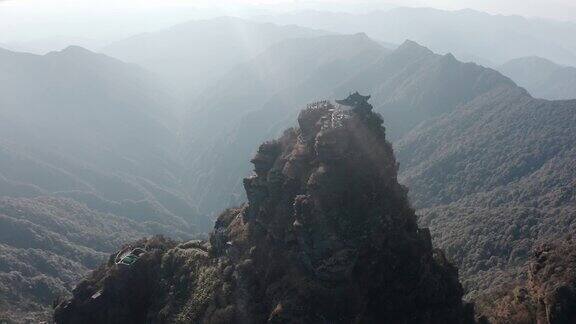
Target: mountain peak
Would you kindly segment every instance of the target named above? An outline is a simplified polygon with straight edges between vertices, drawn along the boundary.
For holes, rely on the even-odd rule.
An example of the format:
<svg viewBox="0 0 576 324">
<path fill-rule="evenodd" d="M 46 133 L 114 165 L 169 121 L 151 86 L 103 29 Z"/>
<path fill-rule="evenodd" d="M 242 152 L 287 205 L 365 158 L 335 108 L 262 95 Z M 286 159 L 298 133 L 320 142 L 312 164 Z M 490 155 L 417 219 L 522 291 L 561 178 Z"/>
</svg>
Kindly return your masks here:
<svg viewBox="0 0 576 324">
<path fill-rule="evenodd" d="M 83 47 L 75 45 L 72 45 L 65 48 L 60 51 L 58 51 L 58 53 L 67 54 L 94 54 L 93 52 Z"/>
<path fill-rule="evenodd" d="M 452 64 L 460 62 L 456 59 L 456 58 L 452 53 L 448 53 L 442 56 L 443 63 L 444 61 L 447 64 Z"/>
<path fill-rule="evenodd" d="M 117 255 L 139 252 L 127 265 L 111 258 L 107 266 L 96 271 L 75 290 L 73 299 L 58 306 L 55 314 L 57 322 L 145 322 L 173 322 L 183 318 L 190 322 L 229 323 L 412 322 L 448 323 L 472 323 L 472 314 L 461 302 L 463 291 L 457 279 L 457 271 L 439 251 L 433 251 L 429 231 L 417 227 L 416 216 L 408 203 L 406 191 L 396 180 L 398 169 L 390 143 L 386 141 L 381 117 L 373 112 L 367 96 L 356 94 L 343 101 L 348 107 L 343 108 L 326 101 L 312 103 L 298 115 L 299 129 L 287 129 L 281 138 L 262 144 L 253 160 L 255 174 L 243 180 L 249 203 L 237 208 L 229 209 L 220 215 L 208 242 L 194 241 L 178 245 L 157 239 L 138 242 Z"/>
<path fill-rule="evenodd" d="M 75 45 L 71 45 L 59 51 L 53 51 L 46 54 L 45 57 L 53 57 L 76 58 L 81 58 L 99 55 L 99 54 L 93 52 L 87 49 L 80 46 Z"/>
<path fill-rule="evenodd" d="M 397 51 L 395 52 L 402 53 L 419 53 L 428 55 L 433 54 L 434 54 L 431 50 L 424 46 L 423 46 L 416 42 L 411 40 L 407 40 L 395 50 Z"/>
</svg>

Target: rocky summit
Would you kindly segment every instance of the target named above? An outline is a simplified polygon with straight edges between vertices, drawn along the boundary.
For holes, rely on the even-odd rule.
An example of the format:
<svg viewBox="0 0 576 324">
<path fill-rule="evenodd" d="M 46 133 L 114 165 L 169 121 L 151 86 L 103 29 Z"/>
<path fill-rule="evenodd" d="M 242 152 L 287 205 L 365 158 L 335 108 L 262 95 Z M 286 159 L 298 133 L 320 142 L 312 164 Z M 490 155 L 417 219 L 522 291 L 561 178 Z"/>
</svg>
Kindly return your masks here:
<svg viewBox="0 0 576 324">
<path fill-rule="evenodd" d="M 473 307 L 462 302 L 463 290 L 458 280 L 457 269 L 449 263 L 442 252 L 433 248 L 428 230 L 418 228 L 415 214 L 407 199 L 407 190 L 397 182 L 398 167 L 391 144 L 387 142 L 382 118 L 372 110 L 365 97 L 356 94 L 336 105 L 326 101 L 311 104 L 298 115 L 299 128 L 287 129 L 279 139 L 262 144 L 253 160 L 255 174 L 243 181 L 249 203 L 221 213 L 208 241 L 193 241 L 179 244 L 160 237 L 143 240 L 127 246 L 77 286 L 71 299 L 56 306 L 55 319 L 57 323 L 445 323 L 473 323 Z"/>
</svg>

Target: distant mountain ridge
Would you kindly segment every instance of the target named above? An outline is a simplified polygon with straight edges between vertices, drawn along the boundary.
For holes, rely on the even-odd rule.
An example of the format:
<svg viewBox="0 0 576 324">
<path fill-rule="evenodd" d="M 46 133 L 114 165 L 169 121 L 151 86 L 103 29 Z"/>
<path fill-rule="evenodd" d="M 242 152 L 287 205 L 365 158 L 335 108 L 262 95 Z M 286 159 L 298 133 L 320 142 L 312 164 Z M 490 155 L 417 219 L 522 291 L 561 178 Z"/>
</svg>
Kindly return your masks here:
<svg viewBox="0 0 576 324">
<path fill-rule="evenodd" d="M 451 55 L 437 55 L 414 42 L 408 41 L 393 51 L 384 48 L 363 34 L 326 36 L 315 39 L 289 40 L 274 47 L 260 56 L 233 71 L 201 96 L 200 107 L 193 108 L 184 135 L 190 142 L 185 151 L 189 153 L 192 196 L 198 197 L 201 210 L 211 212 L 226 207 L 242 199 L 241 190 L 241 174 L 248 173 L 248 165 L 235 157 L 251 155 L 251 144 L 275 135 L 283 128 L 290 125 L 289 119 L 282 116 L 292 116 L 302 104 L 293 98 L 302 98 L 312 101 L 321 97 L 334 98 L 339 93 L 347 93 L 354 90 L 372 94 L 372 102 L 376 111 L 383 115 L 391 139 L 396 140 L 421 122 L 449 112 L 480 95 L 499 87 L 515 87 L 514 83 L 497 72 L 471 63 L 460 63 Z M 335 60 L 332 53 L 339 53 L 340 57 Z M 210 197 L 213 202 L 203 201 L 204 197 Z M 268 66 L 267 61 L 276 63 Z M 323 65 L 315 64 L 323 61 Z M 219 137 L 213 135 L 220 132 Z"/>
<path fill-rule="evenodd" d="M 364 32 L 374 39 L 400 44 L 406 39 L 410 39 L 423 45 L 438 53 L 453 53 L 456 57 L 464 59 L 481 58 L 476 63 L 481 63 L 486 60 L 491 61 L 498 65 L 515 58 L 526 56 L 540 56 L 564 64 L 576 65 L 576 46 L 573 41 L 573 36 L 576 32 L 576 26 L 568 22 L 560 22 L 537 19 L 529 19 L 518 16 L 491 15 L 480 11 L 470 10 L 447 11 L 430 8 L 415 8 L 402 7 L 385 11 L 376 11 L 363 14 L 353 14 L 318 11 L 307 11 L 256 18 L 261 21 L 272 21 L 283 24 L 293 24 L 340 33 L 351 33 Z"/>
<path fill-rule="evenodd" d="M 534 97 L 552 100 L 576 99 L 576 67 L 570 66 L 562 66 L 544 58 L 536 57 L 525 57 L 512 60 L 504 64 L 498 68 L 499 71 L 513 79 L 521 86 L 526 88 Z"/>
<path fill-rule="evenodd" d="M 496 71 L 479 66 L 473 63 L 460 63 L 452 54 L 438 55 L 427 48 L 415 42 L 408 40 L 389 55 L 384 57 L 378 62 L 365 68 L 339 87 L 335 92 L 353 89 L 372 94 L 372 98 L 376 111 L 380 112 L 388 123 L 388 127 L 392 139 L 396 140 L 421 122 L 448 113 L 478 96 L 501 86 L 514 86 L 513 82 Z"/>
<path fill-rule="evenodd" d="M 9 195 L 27 192 L 25 196 L 54 194 L 73 197 L 97 206 L 107 200 L 122 204 L 132 204 L 143 213 L 142 217 L 162 223 L 168 220 L 178 227 L 189 221 L 194 221 L 193 207 L 179 188 L 178 173 L 181 169 L 175 152 L 177 147 L 176 120 L 170 108 L 172 103 L 169 96 L 162 94 L 151 75 L 137 67 L 76 47 L 41 56 L 4 51 L 0 60 L 0 69 L 3 75 L 0 92 L 1 135 L 0 148 L 1 181 L 7 184 L 2 194 Z"/>
<path fill-rule="evenodd" d="M 172 99 L 150 73 L 138 67 L 77 47 L 70 48 L 43 56 L 0 50 L 0 321 L 17 319 L 40 323 L 49 317 L 49 305 L 54 299 L 67 294 L 84 274 L 104 261 L 106 255 L 128 241 L 141 237 L 162 233 L 180 239 L 190 239 L 211 223 L 210 219 L 198 215 L 195 206 L 180 184 L 182 168 L 176 153 L 178 140 Z"/>
<path fill-rule="evenodd" d="M 330 33 L 296 26 L 284 26 L 268 23 L 257 23 L 234 17 L 220 17 L 212 19 L 193 21 L 177 25 L 171 28 L 153 33 L 142 34 L 124 40 L 118 41 L 101 50 L 105 53 L 128 62 L 136 63 L 158 74 L 171 83 L 186 100 L 185 103 L 189 109 L 190 101 L 209 85 L 238 64 L 250 59 L 262 52 L 272 45 L 287 39 L 293 38 L 314 37 Z"/>
</svg>

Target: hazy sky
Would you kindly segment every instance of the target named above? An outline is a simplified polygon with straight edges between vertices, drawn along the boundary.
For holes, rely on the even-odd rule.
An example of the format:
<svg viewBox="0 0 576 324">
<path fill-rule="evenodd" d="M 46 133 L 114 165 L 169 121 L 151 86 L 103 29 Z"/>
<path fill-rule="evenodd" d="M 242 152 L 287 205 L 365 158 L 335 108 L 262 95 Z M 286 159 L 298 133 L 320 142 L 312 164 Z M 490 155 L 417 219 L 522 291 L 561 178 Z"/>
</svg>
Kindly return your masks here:
<svg viewBox="0 0 576 324">
<path fill-rule="evenodd" d="M 232 11 L 237 10 L 234 6 L 243 5 L 275 5 L 287 7 L 315 7 L 320 3 L 323 8 L 327 2 L 337 9 L 339 5 L 345 9 L 356 6 L 365 7 L 365 4 L 370 4 L 375 7 L 381 6 L 422 6 L 446 9 L 457 9 L 470 8 L 494 13 L 511 14 L 516 14 L 528 16 L 543 16 L 552 18 L 576 20 L 576 1 L 572 0 L 315 0 L 311 1 L 307 0 L 209 0 L 0 0 L 6 7 L 18 7 L 30 10 L 34 7 L 37 11 L 56 12 L 63 8 L 67 10 L 73 8 L 80 10 L 97 8 L 98 9 L 106 8 L 119 9 L 123 8 L 180 7 L 218 7 L 222 9 L 230 5 Z"/>
<path fill-rule="evenodd" d="M 576 0 L 317 0 L 313 1 L 303 0 L 0 0 L 0 43 L 16 46 L 36 46 L 47 39 L 53 44 L 60 38 L 68 40 L 72 38 L 80 45 L 95 48 L 117 39 L 126 37 L 136 33 L 155 30 L 188 20 L 221 15 L 247 16 L 292 10 L 319 9 L 327 10 L 359 12 L 377 9 L 388 9 L 401 6 L 431 7 L 452 10 L 470 8 L 496 14 L 515 14 L 530 17 L 541 17 L 576 21 Z"/>
</svg>

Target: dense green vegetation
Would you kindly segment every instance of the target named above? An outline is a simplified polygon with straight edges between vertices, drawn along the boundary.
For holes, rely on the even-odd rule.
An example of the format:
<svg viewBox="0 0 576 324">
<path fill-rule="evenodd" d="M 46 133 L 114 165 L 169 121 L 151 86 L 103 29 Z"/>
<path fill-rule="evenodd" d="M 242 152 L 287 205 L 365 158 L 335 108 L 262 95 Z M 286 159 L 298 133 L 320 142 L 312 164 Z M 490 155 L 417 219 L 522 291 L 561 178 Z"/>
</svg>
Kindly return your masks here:
<svg viewBox="0 0 576 324">
<path fill-rule="evenodd" d="M 397 152 L 402 164 L 401 180 L 411 189 L 412 202 L 420 209 L 422 225 L 430 227 L 436 242 L 455 260 L 470 294 L 475 295 L 510 280 L 523 266 L 533 245 L 539 241 L 553 239 L 576 230 L 574 215 L 576 203 L 574 187 L 576 183 L 576 150 L 573 145 L 576 139 L 576 101 L 553 102 L 534 99 L 521 89 L 506 88 L 480 97 L 453 113 L 423 125 L 397 143 Z"/>
<path fill-rule="evenodd" d="M 156 229 L 112 214 L 96 212 L 70 199 L 46 197 L 36 198 L 0 198 L 0 321 L 3 313 L 23 320 L 27 318 L 33 322 L 47 319 L 50 312 L 49 305 L 56 299 L 67 296 L 75 285 L 83 276 L 106 260 L 108 254 L 117 249 L 123 244 L 152 234 Z"/>
<path fill-rule="evenodd" d="M 576 266 L 575 244 L 573 235 L 565 239 L 554 240 L 536 247 L 530 256 L 529 266 L 525 270 L 527 279 L 523 280 L 518 283 L 511 283 L 504 289 L 484 297 L 478 300 L 477 307 L 491 323 L 497 324 L 520 323 L 549 323 L 568 324 L 576 322 L 576 274 L 574 270 Z"/>
</svg>

